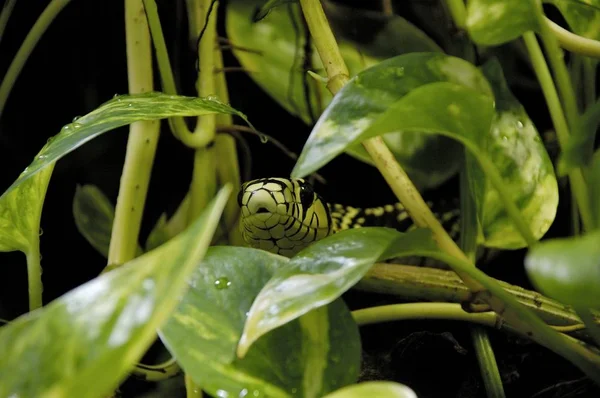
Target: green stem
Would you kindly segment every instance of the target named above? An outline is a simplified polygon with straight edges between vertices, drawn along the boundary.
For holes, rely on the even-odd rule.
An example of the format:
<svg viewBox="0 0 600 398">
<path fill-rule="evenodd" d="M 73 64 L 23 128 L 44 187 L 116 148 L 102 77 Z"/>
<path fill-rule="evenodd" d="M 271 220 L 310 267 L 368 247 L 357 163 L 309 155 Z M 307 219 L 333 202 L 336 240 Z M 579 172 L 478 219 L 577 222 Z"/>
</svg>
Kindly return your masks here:
<svg viewBox="0 0 600 398">
<path fill-rule="evenodd" d="M 459 30 L 466 31 L 466 20 L 467 14 L 465 5 L 463 0 L 445 0 L 455 25 Z"/>
<path fill-rule="evenodd" d="M 162 83 L 163 91 L 168 94 L 177 94 L 177 91 L 174 79 L 167 49 L 160 21 L 156 4 L 154 0 L 144 0 L 144 4 L 146 9 L 146 14 L 151 33 L 156 54 L 157 64 Z M 169 118 L 171 128 L 175 137 L 181 141 L 187 146 L 193 148 L 201 148 L 206 146 L 211 141 L 206 141 L 206 137 L 202 135 L 194 134 L 189 130 L 183 118 L 179 117 Z"/>
<path fill-rule="evenodd" d="M 135 257 L 138 244 L 138 238 L 153 164 L 159 136 L 160 123 L 156 120 L 131 123 L 126 154 L 115 212 L 108 257 L 108 264 L 113 268 L 130 260 Z M 150 36 L 146 19 L 138 17 L 144 13 L 143 0 L 126 0 L 125 5 L 126 39 L 129 93 L 140 93 L 152 91 L 153 87 L 152 58 Z"/>
<path fill-rule="evenodd" d="M 473 326 L 471 329 L 471 335 L 474 347 L 477 357 L 479 363 L 480 371 L 488 398 L 502 398 L 506 397 L 503 387 L 502 381 L 494 352 L 491 345 L 487 331 L 481 327 L 477 326 Z"/>
<path fill-rule="evenodd" d="M 186 373 L 184 378 L 185 382 L 186 394 L 186 398 L 202 398 L 203 394 L 201 389 L 192 379 L 189 374 Z"/>
<path fill-rule="evenodd" d="M 468 301 L 470 297 L 469 289 L 453 271 L 396 264 L 375 264 L 355 287 L 360 290 L 398 296 L 405 300 L 416 301 L 463 303 Z M 537 292 L 532 291 L 500 281 L 494 280 L 500 287 L 526 307 L 534 312 L 546 323 L 560 327 L 582 326 L 581 321 L 574 312 L 563 304 L 543 296 Z"/>
<path fill-rule="evenodd" d="M 29 303 L 29 310 L 32 311 L 36 309 L 41 308 L 43 304 L 42 299 L 43 286 L 41 278 L 42 271 L 41 268 L 39 244 L 39 237 L 36 237 L 31 241 L 29 249 L 26 254 L 27 264 L 28 285 Z"/>
<path fill-rule="evenodd" d="M 555 78 L 564 108 L 565 114 L 569 128 L 572 129 L 575 127 L 578 117 L 577 105 L 575 93 L 569 75 L 568 70 L 564 61 L 564 55 L 554 34 L 546 22 L 540 0 L 536 0 L 536 16 L 538 20 L 540 28 L 539 34 Z"/>
<path fill-rule="evenodd" d="M 461 224 L 460 247 L 474 265 L 476 260 L 478 227 L 476 203 L 471 191 L 469 181 L 469 175 L 470 165 L 476 161 L 466 148 L 463 148 L 465 158 L 465 162 L 460 174 Z M 480 371 L 488 397 L 503 398 L 505 395 L 499 370 L 487 331 L 481 327 L 473 326 L 470 330 L 476 355 L 479 365 Z"/>
<path fill-rule="evenodd" d="M 523 306 L 497 283 L 482 272 L 472 266 L 469 262 L 465 262 L 447 254 L 436 252 L 422 253 L 422 255 L 438 259 L 447 263 L 457 272 L 466 273 L 485 287 L 490 293 L 479 297 L 493 308 L 503 307 L 501 314 L 508 324 L 520 333 L 524 334 L 572 362 L 597 383 L 600 383 L 600 356 L 587 348 L 578 341 L 561 334 L 551 328 L 533 313 Z"/>
<path fill-rule="evenodd" d="M 583 98 L 584 109 L 586 109 L 590 106 L 595 103 L 596 99 L 596 68 L 597 62 L 589 58 L 582 58 L 583 68 L 582 74 L 583 88 L 584 93 Z"/>
<path fill-rule="evenodd" d="M 535 36 L 532 32 L 528 32 L 523 35 L 525 44 L 529 52 L 533 67 L 545 97 L 561 148 L 565 148 L 569 139 L 569 128 L 562 109 L 554 83 L 540 47 Z M 569 179 L 583 223 L 584 229 L 589 231 L 593 229 L 593 222 L 590 203 L 586 184 L 580 169 L 569 172 Z"/>
<path fill-rule="evenodd" d="M 594 315 L 588 308 L 577 308 L 576 311 L 584 323 L 589 334 L 592 338 L 597 346 L 600 347 L 600 328 L 596 322 Z"/>
<path fill-rule="evenodd" d="M 241 182 L 240 171 L 236 147 L 236 141 L 232 136 L 225 134 L 217 134 L 215 140 L 215 157 L 220 160 L 217 163 L 217 175 L 219 184 L 224 185 L 229 182 L 235 187 L 239 186 Z M 236 224 L 239 217 L 239 207 L 237 203 L 236 195 L 232 195 L 229 199 L 224 211 L 224 218 L 226 227 L 228 231 L 228 240 L 231 245 L 243 245 L 243 241 L 239 229 Z M 229 98 L 226 80 L 224 73 L 216 73 L 215 80 L 217 96 L 225 103 L 229 103 Z M 216 123 L 219 127 L 230 126 L 234 123 L 231 114 L 218 114 L 216 117 Z M 221 50 L 218 47 L 215 51 L 215 69 L 222 69 L 223 63 Z"/>
<path fill-rule="evenodd" d="M 600 58 L 600 43 L 599 41 L 583 37 L 572 33 L 547 18 L 544 18 L 545 23 L 547 24 L 548 28 L 557 40 L 561 47 L 573 53 L 596 58 Z"/>
<path fill-rule="evenodd" d="M 3 7 L 1 12 L 0 15 L 0 43 L 4 35 L 4 32 L 15 5 L 16 4 L 16 0 L 7 0 Z"/>
<path fill-rule="evenodd" d="M 192 222 L 199 215 L 214 196 L 217 188 L 216 163 L 214 145 L 206 146 L 210 143 L 214 144 L 216 132 L 216 114 L 199 116 L 193 135 L 204 145 L 196 148 L 190 192 L 190 206 L 188 212 L 188 223 Z M 211 7 L 212 0 L 200 0 L 194 5 L 192 1 L 191 17 L 197 20 L 196 26 L 201 27 L 206 23 L 203 35 L 198 44 L 199 63 L 198 86 L 198 95 L 203 98 L 216 93 L 215 77 L 214 73 L 215 67 L 216 23 L 218 7 L 218 2 Z M 197 32 L 198 37 L 201 32 Z"/>
<path fill-rule="evenodd" d="M 27 35 L 9 67 L 0 87 L 0 115 L 2 115 L 8 97 L 25 63 L 41 37 L 54 19 L 60 12 L 71 0 L 52 0 L 39 17 Z"/>
<path fill-rule="evenodd" d="M 499 318 L 494 312 L 477 313 L 469 313 L 464 311 L 459 304 L 439 303 L 407 303 L 405 304 L 396 304 L 373 307 L 359 310 L 352 311 L 352 315 L 356 323 L 361 326 L 385 322 L 396 321 L 431 319 L 462 321 L 477 323 L 489 327 L 499 327 L 502 323 Z"/>
</svg>

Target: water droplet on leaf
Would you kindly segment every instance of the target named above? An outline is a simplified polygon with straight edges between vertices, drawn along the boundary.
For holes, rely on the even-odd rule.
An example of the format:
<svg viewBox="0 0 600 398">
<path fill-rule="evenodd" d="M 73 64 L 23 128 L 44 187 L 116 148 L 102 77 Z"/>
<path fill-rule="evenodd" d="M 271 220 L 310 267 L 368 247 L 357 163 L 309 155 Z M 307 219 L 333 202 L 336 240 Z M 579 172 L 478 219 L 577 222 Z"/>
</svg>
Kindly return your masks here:
<svg viewBox="0 0 600 398">
<path fill-rule="evenodd" d="M 266 144 L 269 140 L 268 136 L 263 134 L 261 134 L 259 135 L 260 141 L 261 143 Z"/>
<path fill-rule="evenodd" d="M 72 121 L 72 122 L 76 122 L 77 120 L 81 118 L 81 116 L 75 116 Z"/>
<path fill-rule="evenodd" d="M 40 226 L 39 232 L 39 236 L 42 236 L 44 232 L 42 228 Z"/>
<path fill-rule="evenodd" d="M 523 122 L 521 121 L 517 121 L 516 125 L 518 129 L 522 129 L 524 126 Z"/>
<path fill-rule="evenodd" d="M 226 277 L 221 277 L 214 281 L 214 283 L 215 287 L 220 290 L 228 288 L 231 284 L 231 281 Z"/>
</svg>

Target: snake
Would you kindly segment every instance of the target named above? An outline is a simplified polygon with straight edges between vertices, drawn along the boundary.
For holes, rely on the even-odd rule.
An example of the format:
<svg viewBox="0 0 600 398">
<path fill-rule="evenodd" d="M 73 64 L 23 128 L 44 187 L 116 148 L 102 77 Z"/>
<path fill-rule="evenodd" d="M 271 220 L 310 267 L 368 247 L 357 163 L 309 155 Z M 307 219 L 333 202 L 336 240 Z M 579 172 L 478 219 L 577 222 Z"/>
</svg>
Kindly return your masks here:
<svg viewBox="0 0 600 398">
<path fill-rule="evenodd" d="M 248 181 L 242 185 L 236 200 L 241 210 L 239 228 L 244 241 L 251 247 L 264 250 L 290 258 L 311 244 L 339 231 L 368 226 L 380 226 L 393 228 L 403 232 L 408 232 L 416 227 L 404 206 L 399 202 L 378 207 L 362 208 L 326 202 L 304 178 L 293 178 L 268 177 Z M 458 237 L 460 229 L 460 210 L 458 203 L 441 199 L 434 202 L 430 201 L 426 202 L 454 239 Z"/>
</svg>

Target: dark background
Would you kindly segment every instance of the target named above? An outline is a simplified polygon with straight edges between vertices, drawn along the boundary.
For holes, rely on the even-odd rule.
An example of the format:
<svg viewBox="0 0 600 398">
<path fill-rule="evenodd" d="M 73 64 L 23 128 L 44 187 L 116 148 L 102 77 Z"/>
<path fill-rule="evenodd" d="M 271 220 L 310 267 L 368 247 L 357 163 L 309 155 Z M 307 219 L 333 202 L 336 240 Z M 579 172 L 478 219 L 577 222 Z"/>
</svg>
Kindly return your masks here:
<svg viewBox="0 0 600 398">
<path fill-rule="evenodd" d="M 86 114 L 116 94 L 127 93 L 123 2 L 73 0 L 56 19 L 35 48 L 17 80 L 0 121 L 0 191 L 6 189 L 29 163 L 46 141 L 76 116 Z M 43 212 L 41 245 L 45 304 L 96 276 L 105 265 L 105 261 L 76 230 L 70 209 L 77 184 L 95 184 L 115 203 L 127 137 L 127 127 L 106 133 L 58 161 L 51 180 Z M 406 382 L 422 396 L 484 396 L 466 325 L 435 322 L 416 322 L 408 324 L 385 324 L 362 329 L 366 363 L 364 378 L 387 378 Z M 557 382 L 579 379 L 582 375 L 565 361 L 544 349 L 493 331 L 492 337 L 509 396 L 530 396 Z M 184 195 L 190 180 L 192 152 L 178 143 L 164 124 L 152 178 L 142 231 L 142 242 L 162 211 L 172 212 Z M 288 114 L 274 102 L 243 73 L 234 72 L 227 75 L 232 106 L 247 114 L 258 129 L 277 138 L 298 154 L 311 128 Z M 320 171 L 329 184 L 317 187 L 326 199 L 356 206 L 376 206 L 391 202 L 395 199 L 375 169 L 342 155 Z M 169 50 L 182 94 L 194 95 L 195 55 L 188 39 L 183 0 L 158 0 L 159 11 Z M 24 255 L 16 253 L 0 253 L 0 318 L 11 319 L 27 311 L 26 269 Z M 25 36 L 48 2 L 40 0 L 23 0 L 18 2 L 0 44 L 0 73 L 4 74 Z M 251 178 L 289 175 L 294 163 L 269 144 L 261 144 L 257 137 L 247 136 L 252 153 Z M 526 108 L 541 133 L 551 127 L 546 108 L 539 90 L 516 85 L 512 88 Z M 489 274 L 528 287 L 522 265 L 522 252 L 507 254 L 485 268 Z M 565 386 L 567 393 L 554 389 L 536 396 L 592 396 L 590 384 L 582 381 Z M 388 297 L 350 293 L 345 296 L 352 308 L 390 302 Z M 396 11 L 411 21 L 411 9 L 406 1 L 396 1 Z M 562 235 L 565 223 L 558 218 L 549 235 Z M 236 66 L 238 62 L 225 50 L 225 65 Z M 356 0 L 343 2 L 361 7 L 376 3 Z M 224 37 L 223 12 L 226 7 L 222 4 L 219 30 Z M 456 181 L 452 181 L 444 189 L 451 194 L 456 190 Z M 567 203 L 561 199 L 561 214 L 565 214 Z"/>
</svg>

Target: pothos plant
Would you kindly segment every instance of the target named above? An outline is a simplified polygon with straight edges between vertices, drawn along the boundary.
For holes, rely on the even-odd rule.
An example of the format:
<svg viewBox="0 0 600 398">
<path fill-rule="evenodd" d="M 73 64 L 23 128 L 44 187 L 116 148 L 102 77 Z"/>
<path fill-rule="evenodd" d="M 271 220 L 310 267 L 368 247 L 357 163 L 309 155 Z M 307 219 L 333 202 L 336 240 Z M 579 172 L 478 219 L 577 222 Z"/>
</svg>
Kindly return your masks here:
<svg viewBox="0 0 600 398">
<path fill-rule="evenodd" d="M 289 397 L 416 396 L 410 387 L 389 381 L 356 383 L 360 366 L 359 325 L 420 317 L 472 321 L 472 333 L 488 396 L 503 396 L 503 389 L 485 329 L 476 325 L 495 326 L 538 343 L 570 361 L 595 382 L 600 384 L 600 335 L 596 315 L 600 305 L 600 197 L 600 158 L 593 148 L 600 113 L 595 90 L 596 59 L 600 56 L 599 32 L 594 28 L 600 16 L 598 1 L 551 0 L 570 29 L 559 26 L 546 17 L 539 0 L 445 0 L 450 22 L 462 36 L 449 36 L 434 28 L 435 41 L 402 17 L 349 9 L 327 1 L 231 1 L 190 0 L 186 2 L 190 33 L 198 51 L 197 97 L 178 96 L 155 0 L 126 0 L 126 36 L 130 94 L 117 96 L 62 127 L 0 198 L 0 250 L 26 254 L 30 312 L 0 327 L 0 397 L 104 397 L 114 393 L 129 374 L 184 373 L 187 396 Z M 419 228 L 406 233 L 377 227 L 345 230 L 315 243 L 290 259 L 243 246 L 237 228 L 238 210 L 234 192 L 241 184 L 235 140 L 216 131 L 238 128 L 255 131 L 248 117 L 230 106 L 225 78 L 213 70 L 224 68 L 215 30 L 218 10 L 227 11 L 225 23 L 229 42 L 239 61 L 261 87 L 291 113 L 314 126 L 290 176 L 305 178 L 344 152 L 377 168 Z M 79 188 L 73 202 L 73 218 L 84 237 L 108 259 L 105 272 L 48 304 L 42 298 L 39 234 L 42 206 L 55 162 L 102 133 L 131 124 L 124 168 L 116 207 L 94 185 Z M 144 245 L 138 240 L 161 120 L 168 119 L 171 133 L 195 153 L 189 192 L 172 217 L 161 216 Z M 494 54 L 495 47 L 506 43 L 526 48 L 520 55 L 534 71 L 548 107 L 561 150 L 556 170 L 533 122 L 508 88 L 502 63 L 490 55 L 484 63 L 476 54 Z M 488 277 L 475 266 L 477 247 L 507 250 L 527 248 L 526 271 L 541 295 Z M 461 245 L 452 240 L 418 193 L 441 184 L 460 173 Z M 4 106 L 18 74 L 41 34 L 69 0 L 52 0 L 16 55 L 0 87 L 0 111 Z M 395 294 L 414 302 L 350 312 L 340 296 L 352 287 Z M 542 241 L 556 215 L 559 196 L 557 178 L 567 179 L 573 200 L 572 237 Z M 138 363 L 158 335 L 174 359 L 156 370 Z M 433 258 L 449 265 L 449 271 L 380 263 L 386 260 L 411 255 Z M 382 26 L 370 43 L 359 39 L 348 26 L 367 20 Z M 15 1 L 8 1 L 2 10 L 0 29 L 4 29 Z M 152 55 L 156 56 L 161 87 L 153 88 Z M 298 66 L 297 47 L 306 49 L 303 63 L 310 71 L 310 77 Z M 232 115 L 245 120 L 247 127 L 232 127 Z M 194 130 L 182 118 L 197 117 Z M 565 64 L 564 50 L 570 51 L 569 65 Z M 431 157 L 445 147 L 442 159 Z M 430 288 L 441 277 L 442 287 Z M 390 2 L 381 2 L 389 13 Z"/>
</svg>

